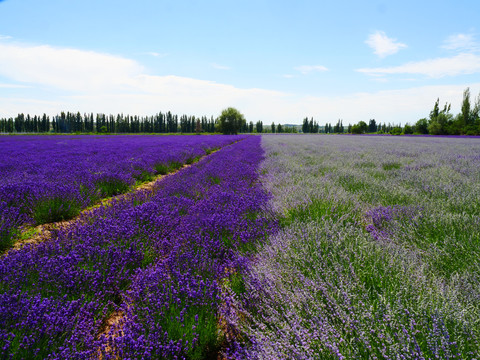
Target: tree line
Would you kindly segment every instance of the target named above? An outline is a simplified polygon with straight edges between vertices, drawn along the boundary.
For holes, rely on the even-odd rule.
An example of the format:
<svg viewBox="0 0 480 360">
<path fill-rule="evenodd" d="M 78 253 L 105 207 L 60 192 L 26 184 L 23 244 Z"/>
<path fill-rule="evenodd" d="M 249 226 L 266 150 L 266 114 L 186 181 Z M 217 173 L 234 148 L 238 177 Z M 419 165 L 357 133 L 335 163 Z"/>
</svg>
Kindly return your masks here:
<svg viewBox="0 0 480 360">
<path fill-rule="evenodd" d="M 343 120 L 339 119 L 335 125 L 328 123 L 324 126 L 319 126 L 317 122 L 313 119 L 304 118 L 303 123 L 301 128 L 303 133 L 313 133 L 340 134 L 344 133 L 357 134 L 366 134 L 370 133 L 399 135 L 404 134 L 456 135 L 480 135 L 480 93 L 472 104 L 470 98 L 471 96 L 469 87 L 464 92 L 462 101 L 461 112 L 454 116 L 451 112 L 451 104 L 447 103 L 441 108 L 439 99 L 437 99 L 432 110 L 427 118 L 419 119 L 414 125 L 406 124 L 402 126 L 389 123 L 377 123 L 375 119 L 370 119 L 368 124 L 364 121 L 359 121 L 356 125 L 349 124 L 346 128 L 343 124 Z"/>
<path fill-rule="evenodd" d="M 460 113 L 454 115 L 450 112 L 451 104 L 446 103 L 442 109 L 440 110 L 439 99 L 435 102 L 434 107 L 430 113 L 428 118 L 423 118 L 417 121 L 414 127 L 414 131 L 425 134 L 440 135 L 480 135 L 480 93 L 476 98 L 474 103 L 472 105 L 470 98 L 470 88 L 464 89 L 462 104 Z"/>
<path fill-rule="evenodd" d="M 185 133 L 204 132 L 215 132 L 215 121 L 212 116 L 210 119 L 204 116 L 199 118 L 185 115 L 180 116 L 172 114 L 170 111 L 166 113 L 160 112 L 153 116 L 134 116 L 119 114 L 115 115 L 95 114 L 91 113 L 87 114 L 64 112 L 51 118 L 45 114 L 41 116 L 34 116 L 19 114 L 14 118 L 0 118 L 0 132 L 3 133 L 174 133 L 181 132 Z"/>
<path fill-rule="evenodd" d="M 371 120 L 368 126 L 363 120 L 349 128 L 348 132 L 359 134 L 364 133 L 389 133 L 393 135 L 408 134 L 450 135 L 480 135 L 480 93 L 476 98 L 472 105 L 471 98 L 470 89 L 466 88 L 463 93 L 461 112 L 455 115 L 450 112 L 451 108 L 451 103 L 445 103 L 442 109 L 440 105 L 440 100 L 438 97 L 433 108 L 430 112 L 429 116 L 418 120 L 414 125 L 406 124 L 404 126 L 398 125 L 378 126 L 375 128 L 375 122 Z"/>
<path fill-rule="evenodd" d="M 169 112 L 164 113 L 160 112 L 153 116 L 135 116 L 119 114 L 115 115 L 84 113 L 63 112 L 52 117 L 45 114 L 39 116 L 20 113 L 16 117 L 0 118 L 0 133 L 61 133 L 65 134 L 72 133 L 111 133 L 115 134 L 130 133 L 212 133 L 216 132 L 231 133 L 280 133 L 297 132 L 295 127 L 289 127 L 273 123 L 269 126 L 264 126 L 262 121 L 248 122 L 243 118 L 241 122 L 235 123 L 233 130 L 227 126 L 221 127 L 219 118 L 215 119 L 212 115 L 209 119 L 205 116 L 199 117 L 183 115 L 179 116 Z"/>
<path fill-rule="evenodd" d="M 224 110 L 218 119 L 183 115 L 179 116 L 173 114 L 169 111 L 165 113 L 160 112 L 153 116 L 134 116 L 119 114 L 115 115 L 95 114 L 86 114 L 63 112 L 51 118 L 45 114 L 41 116 L 34 116 L 19 114 L 14 118 L 0 118 L 0 133 L 184 133 L 221 132 L 226 134 L 247 133 L 296 133 L 298 127 L 279 124 L 264 125 L 259 119 L 254 125 L 253 121 L 247 122 L 242 114 L 234 108 L 229 108 Z M 405 134 L 458 135 L 480 135 L 480 93 L 472 105 L 470 98 L 470 90 L 468 87 L 463 94 L 461 112 L 456 115 L 450 114 L 451 104 L 446 103 L 441 109 L 438 98 L 428 118 L 419 119 L 414 125 L 397 125 L 377 123 L 375 119 L 370 119 L 368 124 L 364 121 L 360 121 L 356 124 L 345 126 L 340 118 L 335 125 L 328 123 L 321 127 L 314 119 L 304 118 L 301 127 L 302 133 L 335 133 L 340 134 L 344 133 L 359 134 L 371 133 L 396 135 Z"/>
</svg>

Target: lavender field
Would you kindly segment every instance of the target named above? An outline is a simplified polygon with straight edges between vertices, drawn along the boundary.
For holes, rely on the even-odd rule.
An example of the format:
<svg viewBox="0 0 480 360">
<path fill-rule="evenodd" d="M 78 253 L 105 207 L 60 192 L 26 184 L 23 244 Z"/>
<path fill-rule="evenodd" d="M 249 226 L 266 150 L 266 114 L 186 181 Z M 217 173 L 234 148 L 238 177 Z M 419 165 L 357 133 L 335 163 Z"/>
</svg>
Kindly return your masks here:
<svg viewBox="0 0 480 360">
<path fill-rule="evenodd" d="M 40 222 L 35 216 L 43 206 L 47 222 L 64 218 L 63 208 L 75 204 L 76 221 L 70 226 L 56 229 L 46 241 L 27 245 L 0 257 L 0 358 L 10 359 L 477 359 L 480 352 L 480 143 L 477 139 L 459 138 L 291 135 L 217 136 L 163 137 L 148 136 L 82 137 L 23 137 L 3 138 L 0 166 L 3 181 L 0 189 L 2 238 L 10 247 L 20 229 Z M 134 185 L 179 168 L 183 163 L 192 165 L 157 181 L 151 189 L 134 191 Z M 104 196 L 118 195 L 107 204 L 87 208 Z M 60 205 L 47 199 L 59 199 Z"/>
<path fill-rule="evenodd" d="M 0 252 L 10 247 L 19 233 L 19 227 L 26 224 L 35 225 L 70 219 L 78 214 L 83 209 L 97 202 L 101 199 L 124 193 L 132 189 L 136 184 L 152 180 L 157 176 L 170 172 L 238 139 L 232 137 L 210 136 L 206 137 L 184 136 L 172 137 L 142 136 L 15 136 L 13 137 L 0 137 L 0 176 L 2 180 L 0 187 Z"/>
<path fill-rule="evenodd" d="M 261 181 L 273 197 L 269 205 L 280 220 L 281 228 L 258 253 L 245 275 L 244 289 L 234 294 L 236 311 L 232 313 L 229 322 L 240 330 L 236 359 L 477 359 L 480 352 L 480 143 L 477 139 L 443 138 L 321 136 L 264 136 L 261 142 L 266 152 Z"/>
<path fill-rule="evenodd" d="M 227 146 L 196 163 L 156 183 L 153 190 L 137 192 L 123 197 L 117 197 L 112 203 L 84 212 L 74 226 L 59 229 L 45 242 L 27 245 L 20 250 L 10 252 L 0 260 L 0 353 L 2 358 L 27 359 L 189 358 L 194 359 L 208 358 L 219 352 L 225 341 L 218 331 L 225 296 L 222 284 L 236 271 L 246 267 L 251 249 L 275 229 L 275 223 L 261 215 L 269 196 L 258 183 L 258 166 L 263 157 L 259 137 L 247 137 L 231 146 Z M 223 136 L 214 142 L 216 146 L 232 139 Z"/>
</svg>

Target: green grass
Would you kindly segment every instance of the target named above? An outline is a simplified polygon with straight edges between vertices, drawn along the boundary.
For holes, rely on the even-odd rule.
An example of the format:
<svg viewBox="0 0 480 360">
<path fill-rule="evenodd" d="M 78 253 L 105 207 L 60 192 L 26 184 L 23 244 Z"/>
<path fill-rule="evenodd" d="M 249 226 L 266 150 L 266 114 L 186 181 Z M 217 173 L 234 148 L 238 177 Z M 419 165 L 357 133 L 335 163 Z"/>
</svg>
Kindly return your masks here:
<svg viewBox="0 0 480 360">
<path fill-rule="evenodd" d="M 130 189 L 130 184 L 124 182 L 124 181 L 117 179 L 113 179 L 111 180 L 104 180 L 97 182 L 96 186 L 97 190 L 100 194 L 100 197 L 109 197 L 114 196 L 128 192 Z"/>
<path fill-rule="evenodd" d="M 183 166 L 183 164 L 177 161 L 173 161 L 169 163 L 169 167 L 170 171 L 168 172 L 171 172 L 175 171 L 179 169 Z"/>
<path fill-rule="evenodd" d="M 315 198 L 309 204 L 290 209 L 286 213 L 284 216 L 279 219 L 280 226 L 285 227 L 290 225 L 296 221 L 302 222 L 311 221 L 317 221 L 326 218 L 340 220 L 341 215 L 348 215 L 347 218 L 353 219 L 356 215 L 354 208 L 352 203 L 346 202 L 334 202 L 327 199 Z M 346 220 L 345 216 L 342 221 Z"/>
<path fill-rule="evenodd" d="M 0 233 L 0 254 L 1 254 L 13 246 L 16 241 L 16 236 L 17 230 L 15 229 L 6 229 Z"/>
<path fill-rule="evenodd" d="M 388 163 L 383 163 L 382 166 L 383 170 L 387 171 L 395 169 L 399 169 L 401 168 L 401 164 L 396 162 L 386 162 Z"/>
<path fill-rule="evenodd" d="M 346 191 L 354 193 L 364 191 L 370 187 L 370 185 L 364 182 L 352 175 L 341 175 L 338 180 L 340 184 Z"/>
<path fill-rule="evenodd" d="M 209 176 L 208 178 L 211 183 L 214 184 L 220 184 L 221 180 L 220 177 L 216 176 Z"/>
<path fill-rule="evenodd" d="M 240 295 L 245 293 L 246 291 L 245 283 L 243 275 L 241 273 L 235 272 L 235 273 L 231 275 L 230 279 L 228 281 L 228 285 L 229 287 L 235 294 Z"/>
<path fill-rule="evenodd" d="M 190 165 L 199 161 L 200 157 L 201 156 L 196 156 L 198 157 L 191 157 L 187 158 L 186 163 L 188 165 Z"/>
<path fill-rule="evenodd" d="M 209 155 L 214 152 L 220 149 L 219 147 L 212 147 L 214 148 L 209 148 L 205 149 L 206 156 L 207 155 Z"/>
<path fill-rule="evenodd" d="M 138 184 L 142 183 L 149 182 L 153 181 L 155 178 L 155 174 L 145 170 L 141 170 L 139 173 L 134 175 L 133 177 L 136 179 L 137 183 Z"/>
<path fill-rule="evenodd" d="M 72 219 L 80 213 L 81 207 L 76 201 L 57 197 L 42 200 L 36 204 L 33 214 L 33 218 L 36 224 L 43 224 L 50 223 Z"/>
<path fill-rule="evenodd" d="M 166 175 L 168 172 L 169 174 L 170 169 L 168 165 L 163 163 L 159 163 L 154 166 L 156 173 L 160 175 Z"/>
</svg>

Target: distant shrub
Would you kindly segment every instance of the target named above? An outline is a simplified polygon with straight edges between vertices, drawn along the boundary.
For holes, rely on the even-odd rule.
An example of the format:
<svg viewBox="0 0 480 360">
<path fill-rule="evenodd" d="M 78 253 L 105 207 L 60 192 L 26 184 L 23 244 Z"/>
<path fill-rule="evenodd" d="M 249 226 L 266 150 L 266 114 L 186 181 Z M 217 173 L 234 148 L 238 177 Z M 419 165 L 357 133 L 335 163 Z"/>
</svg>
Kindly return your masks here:
<svg viewBox="0 0 480 360">
<path fill-rule="evenodd" d="M 392 130 L 390 132 L 391 135 L 401 135 L 402 133 L 402 128 L 397 126 L 397 127 L 392 128 Z"/>
</svg>

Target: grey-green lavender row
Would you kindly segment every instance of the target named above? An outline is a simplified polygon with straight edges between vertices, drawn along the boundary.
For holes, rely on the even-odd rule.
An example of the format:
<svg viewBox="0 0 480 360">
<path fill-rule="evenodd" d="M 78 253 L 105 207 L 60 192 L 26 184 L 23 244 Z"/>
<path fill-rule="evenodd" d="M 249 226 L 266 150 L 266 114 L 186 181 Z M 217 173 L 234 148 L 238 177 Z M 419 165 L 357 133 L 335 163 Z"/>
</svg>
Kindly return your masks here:
<svg viewBox="0 0 480 360">
<path fill-rule="evenodd" d="M 263 165 L 262 181 L 273 196 L 271 206 L 281 219 L 283 227 L 259 252 L 244 277 L 244 287 L 232 292 L 236 311 L 231 312 L 228 321 L 240 331 L 235 358 L 279 359 L 474 359 L 480 352 L 480 141 L 474 139 L 329 136 L 263 136 L 262 141 L 267 157 Z"/>
</svg>

